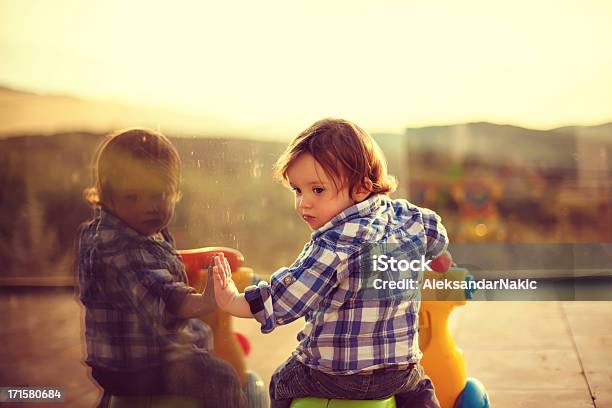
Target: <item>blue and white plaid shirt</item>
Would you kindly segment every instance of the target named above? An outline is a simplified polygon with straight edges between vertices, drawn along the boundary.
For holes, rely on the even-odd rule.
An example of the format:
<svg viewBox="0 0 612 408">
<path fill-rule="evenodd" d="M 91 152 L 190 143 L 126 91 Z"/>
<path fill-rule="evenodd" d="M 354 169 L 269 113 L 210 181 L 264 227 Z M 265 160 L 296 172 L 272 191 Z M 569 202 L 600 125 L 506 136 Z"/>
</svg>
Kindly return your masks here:
<svg viewBox="0 0 612 408">
<path fill-rule="evenodd" d="M 405 259 L 434 258 L 446 249 L 448 242 L 447 234 L 438 215 L 433 211 L 418 207 L 405 200 L 393 200 L 384 195 L 376 195 L 346 209 L 312 234 L 310 240 L 292 266 L 281 268 L 272 275 L 270 284 L 264 281 L 245 289 L 245 296 L 255 317 L 261 324 L 261 332 L 268 333 L 277 326 L 289 323 L 301 317 L 305 317 L 305 325 L 297 337 L 299 344 L 293 354 L 304 364 L 315 369 L 334 374 L 352 374 L 388 366 L 399 367 L 418 362 L 422 356 L 418 343 L 418 311 L 420 303 L 418 292 L 377 291 L 372 288 L 372 270 L 367 267 L 371 260 L 372 248 L 390 247 L 397 253 L 403 253 Z M 422 279 L 422 272 L 412 276 L 416 279 Z"/>
<path fill-rule="evenodd" d="M 79 288 L 79 298 L 86 308 L 85 317 L 87 353 L 86 363 L 93 367 L 129 371 L 160 365 L 164 362 L 178 358 L 196 349 L 208 351 L 212 349 L 212 332 L 206 324 L 196 319 L 180 319 L 173 314 L 188 294 L 196 291 L 187 285 L 187 276 L 179 257 L 174 248 L 173 239 L 167 231 L 161 231 L 164 239 L 158 241 L 138 233 L 112 214 L 102 209 L 95 218 L 82 226 L 79 232 L 77 244 Z"/>
</svg>

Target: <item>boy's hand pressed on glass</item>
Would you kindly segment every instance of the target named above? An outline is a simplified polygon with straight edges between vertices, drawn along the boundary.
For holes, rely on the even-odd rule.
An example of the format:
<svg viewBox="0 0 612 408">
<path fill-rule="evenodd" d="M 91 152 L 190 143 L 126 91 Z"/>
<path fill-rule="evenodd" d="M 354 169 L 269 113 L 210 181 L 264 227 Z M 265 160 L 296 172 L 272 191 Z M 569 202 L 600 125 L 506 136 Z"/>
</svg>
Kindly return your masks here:
<svg viewBox="0 0 612 408">
<path fill-rule="evenodd" d="M 176 313 L 177 316 L 183 318 L 188 318 L 199 317 L 216 309 L 216 305 L 212 274 L 209 274 L 207 284 L 204 290 L 201 294 L 192 293 L 187 295 Z"/>
<path fill-rule="evenodd" d="M 251 318 L 253 317 L 248 304 L 242 292 L 240 294 L 231 277 L 231 269 L 229 263 L 222 252 L 213 258 L 215 266 L 213 268 L 214 280 L 214 291 L 215 297 L 218 307 L 236 317 Z"/>
</svg>

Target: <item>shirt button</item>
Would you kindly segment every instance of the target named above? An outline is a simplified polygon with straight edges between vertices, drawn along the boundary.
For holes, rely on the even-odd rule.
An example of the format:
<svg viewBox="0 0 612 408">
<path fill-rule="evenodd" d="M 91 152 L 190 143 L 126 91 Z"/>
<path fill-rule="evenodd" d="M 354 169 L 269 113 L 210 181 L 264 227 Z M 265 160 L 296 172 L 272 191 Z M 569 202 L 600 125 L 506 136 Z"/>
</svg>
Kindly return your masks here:
<svg viewBox="0 0 612 408">
<path fill-rule="evenodd" d="M 283 278 L 283 283 L 288 286 L 289 285 L 292 283 L 293 283 L 293 279 L 291 275 L 290 277 L 289 275 Z"/>
</svg>

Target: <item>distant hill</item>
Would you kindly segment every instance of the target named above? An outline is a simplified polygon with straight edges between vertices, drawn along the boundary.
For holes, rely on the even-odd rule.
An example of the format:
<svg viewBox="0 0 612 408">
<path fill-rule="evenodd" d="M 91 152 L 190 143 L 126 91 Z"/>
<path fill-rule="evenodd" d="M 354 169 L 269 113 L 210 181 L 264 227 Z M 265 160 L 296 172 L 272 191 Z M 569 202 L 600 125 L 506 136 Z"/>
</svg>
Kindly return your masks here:
<svg viewBox="0 0 612 408">
<path fill-rule="evenodd" d="M 595 126 L 573 126 L 547 130 L 537 130 L 508 125 L 501 125 L 483 122 L 444 126 L 435 126 L 419 128 L 407 128 L 404 141 L 409 149 L 423 151 L 442 151 L 454 158 L 474 158 L 486 163 L 504 162 L 509 163 L 528 163 L 542 167 L 571 168 L 576 167 L 577 155 L 584 145 L 596 146 L 598 151 L 603 149 L 607 157 L 612 157 L 612 123 Z M 589 160 L 586 156 L 582 160 Z"/>
<path fill-rule="evenodd" d="M 259 133 L 257 128 L 249 131 L 236 124 L 240 118 L 220 118 L 205 112 L 186 112 L 164 107 L 149 107 L 107 100 L 89 100 L 67 95 L 39 94 L 0 86 L 0 139 L 20 135 L 47 135 L 76 132 L 105 133 L 109 131 L 130 126 L 146 126 L 177 136 L 190 136 L 224 138 L 240 138 L 288 141 L 293 133 L 289 132 L 281 137 Z M 419 128 L 407 128 L 404 134 L 372 134 L 382 144 L 386 145 L 385 151 L 396 153 L 406 140 L 410 142 L 418 139 L 418 146 L 448 145 L 448 136 L 453 138 L 452 148 L 459 154 L 466 150 L 476 154 L 487 153 L 492 149 L 502 153 L 506 151 L 499 146 L 512 140 L 524 141 L 528 139 L 548 143 L 548 135 L 562 135 L 553 139 L 556 144 L 565 144 L 564 135 L 578 135 L 603 141 L 612 140 L 612 122 L 595 126 L 570 126 L 547 130 L 537 130 L 508 125 L 479 122 L 444 126 L 431 126 Z M 295 135 L 302 129 L 295 129 Z M 466 134 L 470 137 L 463 141 Z"/>
<path fill-rule="evenodd" d="M 239 131 L 224 121 L 205 113 L 187 113 L 159 107 L 146 107 L 111 101 L 93 101 L 65 95 L 48 95 L 25 92 L 0 86 L 0 138 L 29 134 L 48 135 L 66 132 L 85 132 L 104 133 L 110 130 L 132 126 L 144 126 L 160 130 L 164 132 L 179 135 L 201 134 L 203 129 L 207 129 L 207 136 L 216 137 L 232 137 L 237 135 Z"/>
</svg>

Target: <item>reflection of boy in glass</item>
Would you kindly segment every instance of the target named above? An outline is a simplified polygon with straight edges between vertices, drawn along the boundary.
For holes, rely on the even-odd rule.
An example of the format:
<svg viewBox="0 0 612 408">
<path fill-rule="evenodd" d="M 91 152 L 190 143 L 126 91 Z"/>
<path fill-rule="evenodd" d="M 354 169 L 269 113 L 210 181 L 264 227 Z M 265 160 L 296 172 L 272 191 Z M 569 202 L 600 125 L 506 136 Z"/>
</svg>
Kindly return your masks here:
<svg viewBox="0 0 612 408">
<path fill-rule="evenodd" d="M 78 236 L 78 253 L 79 297 L 85 308 L 85 334 L 87 346 L 87 363 L 92 369 L 92 375 L 105 391 L 105 395 L 178 395 L 195 398 L 208 407 L 242 406 L 244 401 L 235 372 L 228 364 L 211 356 L 212 332 L 206 324 L 194 318 L 215 308 L 212 292 L 198 293 L 188 285 L 185 271 L 166 226 L 173 215 L 175 204 L 179 199 L 180 161 L 177 151 L 165 136 L 147 129 L 129 129 L 112 135 L 105 139 L 96 154 L 93 177 L 95 185 L 85 191 L 86 200 L 95 208 L 95 218 L 81 226 Z"/>
<path fill-rule="evenodd" d="M 387 195 L 397 187 L 394 178 L 388 175 L 383 154 L 369 135 L 353 123 L 343 120 L 327 119 L 317 122 L 294 139 L 276 165 L 277 175 L 295 192 L 295 210 L 314 232 L 295 263 L 272 274 L 270 283 L 262 282 L 239 293 L 232 281 L 228 263 L 221 257 L 215 260 L 215 292 L 219 307 L 236 316 L 257 318 L 265 334 L 278 326 L 305 316 L 306 324 L 298 336 L 299 344 L 292 356 L 272 376 L 270 390 L 273 407 L 288 407 L 292 398 L 308 396 L 351 399 L 382 399 L 395 394 L 398 406 L 438 407 L 433 386 L 419 364 L 422 354 L 418 346 L 418 301 L 405 297 L 369 296 L 372 270 L 366 267 L 372 255 L 385 246 L 404 249 L 413 260 L 424 256 L 431 259 L 442 253 L 448 244 L 446 232 L 437 214 L 402 200 L 392 200 Z"/>
</svg>

